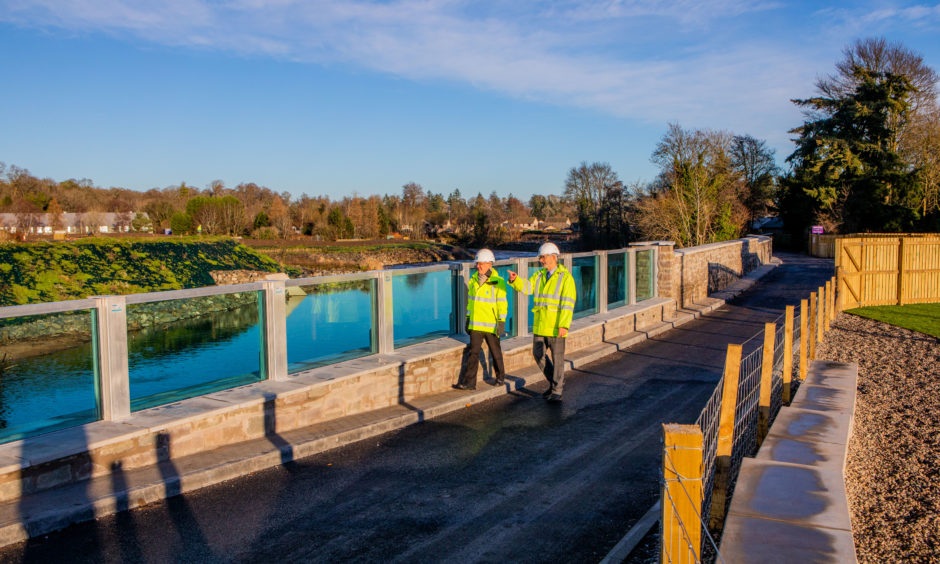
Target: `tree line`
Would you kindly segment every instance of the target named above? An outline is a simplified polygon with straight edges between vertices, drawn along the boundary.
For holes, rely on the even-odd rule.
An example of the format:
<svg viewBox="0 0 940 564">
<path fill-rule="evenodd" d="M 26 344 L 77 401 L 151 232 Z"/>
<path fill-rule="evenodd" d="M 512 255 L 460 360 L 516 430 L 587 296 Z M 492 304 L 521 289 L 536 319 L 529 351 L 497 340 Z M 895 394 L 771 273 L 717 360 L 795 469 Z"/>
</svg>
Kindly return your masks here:
<svg viewBox="0 0 940 564">
<path fill-rule="evenodd" d="M 123 188 L 99 188 L 88 179 L 59 181 L 37 178 L 24 169 L 0 163 L 0 212 L 11 213 L 26 226 L 42 213 L 54 219 L 64 213 L 116 212 L 131 229 L 248 236 L 262 238 L 311 236 L 326 240 L 349 238 L 373 239 L 399 233 L 415 238 L 454 238 L 469 245 L 495 245 L 515 239 L 535 219 L 556 224 L 575 223 L 583 248 L 616 248 L 634 240 L 671 240 L 681 247 L 732 239 L 747 233 L 759 217 L 780 215 L 795 242 L 800 242 L 811 225 L 822 225 L 829 232 L 940 230 L 940 117 L 936 97 L 937 74 L 917 54 L 882 39 L 864 39 L 847 48 L 834 73 L 816 82 L 817 96 L 792 101 L 804 110 L 804 123 L 790 131 L 796 148 L 779 168 L 773 150 L 762 140 L 721 130 L 689 129 L 671 123 L 650 156 L 659 171 L 654 180 L 625 185 L 607 162 L 583 162 L 568 171 L 562 194 L 537 194 L 525 201 L 495 193 L 466 197 L 456 188 L 448 195 L 426 191 L 419 183 L 405 183 L 398 195 L 299 196 L 246 182 L 231 188 L 216 180 L 203 190 L 185 184 L 140 192 Z"/>
</svg>

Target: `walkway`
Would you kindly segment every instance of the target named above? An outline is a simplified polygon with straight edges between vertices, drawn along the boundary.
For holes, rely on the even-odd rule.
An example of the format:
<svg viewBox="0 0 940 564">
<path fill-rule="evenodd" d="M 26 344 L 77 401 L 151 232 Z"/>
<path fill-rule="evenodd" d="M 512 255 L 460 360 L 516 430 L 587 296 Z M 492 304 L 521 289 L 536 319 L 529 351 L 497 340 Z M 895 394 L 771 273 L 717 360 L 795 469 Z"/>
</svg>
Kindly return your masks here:
<svg viewBox="0 0 940 564">
<path fill-rule="evenodd" d="M 36 539 L 0 550 L 0 561 L 126 562 L 131 561 L 267 561 L 304 562 L 362 561 L 543 562 L 600 561 L 658 498 L 661 422 L 693 423 L 721 374 L 726 345 L 748 339 L 831 276 L 832 261 L 778 253 L 783 262 L 752 289 L 711 314 L 570 372 L 562 405 L 549 404 L 540 399 L 541 382 L 399 431 L 350 444 L 275 468 Z M 454 391 L 437 398 L 438 403 L 473 402 L 469 393 Z M 171 489 L 174 477 L 185 468 L 161 468 Z"/>
</svg>

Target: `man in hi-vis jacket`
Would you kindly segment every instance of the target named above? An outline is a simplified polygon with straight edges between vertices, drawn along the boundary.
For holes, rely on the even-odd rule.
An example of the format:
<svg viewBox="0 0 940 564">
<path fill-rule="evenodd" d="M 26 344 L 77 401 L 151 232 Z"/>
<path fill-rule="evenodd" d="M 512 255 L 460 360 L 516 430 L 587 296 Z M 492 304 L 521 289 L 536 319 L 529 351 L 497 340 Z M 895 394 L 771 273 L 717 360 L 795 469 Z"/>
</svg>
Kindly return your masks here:
<svg viewBox="0 0 940 564">
<path fill-rule="evenodd" d="M 509 283 L 515 290 L 527 294 L 534 294 L 533 321 L 533 356 L 549 383 L 549 388 L 542 394 L 548 401 L 560 401 L 563 394 L 565 342 L 573 317 L 576 298 L 576 286 L 571 273 L 562 265 L 558 263 L 560 252 L 554 243 L 544 243 L 539 249 L 538 258 L 542 267 L 525 280 L 517 276 L 515 272 L 509 270 Z"/>
<path fill-rule="evenodd" d="M 468 281 L 468 293 L 466 328 L 471 340 L 465 349 L 459 379 L 453 387 L 457 389 L 476 389 L 478 359 L 484 339 L 493 358 L 494 374 L 493 385 L 503 385 L 505 373 L 500 341 L 505 327 L 505 321 L 508 313 L 507 288 L 506 283 L 492 267 L 495 260 L 494 254 L 488 249 L 481 249 L 476 256 L 477 273 Z"/>
</svg>

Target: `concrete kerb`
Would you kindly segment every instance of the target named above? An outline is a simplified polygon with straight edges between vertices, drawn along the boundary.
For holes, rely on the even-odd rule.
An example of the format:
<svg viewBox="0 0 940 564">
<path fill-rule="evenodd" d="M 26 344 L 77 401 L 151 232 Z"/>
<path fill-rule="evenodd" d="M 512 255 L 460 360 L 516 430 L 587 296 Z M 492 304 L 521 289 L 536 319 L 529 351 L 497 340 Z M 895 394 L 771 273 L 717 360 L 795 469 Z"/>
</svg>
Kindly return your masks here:
<svg viewBox="0 0 940 564">
<path fill-rule="evenodd" d="M 535 366 L 508 375 L 506 386 L 486 386 L 471 392 L 456 390 L 408 400 L 407 405 L 397 405 L 280 433 L 276 443 L 266 436 L 210 451 L 173 459 L 157 465 L 123 471 L 125 490 L 116 492 L 110 474 L 49 490 L 0 504 L 0 546 L 22 541 L 78 523 L 151 503 L 319 453 L 430 419 L 509 393 L 517 393 L 545 382 L 542 374 Z M 677 311 L 665 321 L 648 326 L 624 336 L 569 354 L 567 360 L 571 368 L 578 368 L 685 323 L 715 309 L 725 302 L 720 299 L 709 299 L 707 303 Z M 96 440 L 107 441 L 108 437 L 136 433 L 143 435 L 166 418 L 193 417 L 171 405 L 151 412 L 147 423 L 110 423 Z M 208 402 L 211 408 L 234 409 L 248 401 L 262 404 L 265 400 L 242 390 L 235 389 L 187 401 L 187 405 Z M 258 387 L 271 386 L 271 394 L 292 393 L 316 380 L 326 384 L 337 377 L 335 372 L 329 376 L 315 370 L 294 381 L 258 383 Z M 350 362 L 351 371 L 367 366 L 398 364 L 402 360 L 400 352 Z M 505 340 L 504 350 L 510 354 L 531 347 L 530 336 Z M 616 312 L 575 321 L 572 329 L 603 322 L 605 315 L 615 317 Z M 758 269 L 741 280 L 744 290 L 770 269 Z M 38 452 L 32 452 L 33 464 L 44 458 Z M 659 307 L 672 300 L 657 300 L 649 305 Z M 409 354 L 427 354 L 419 347 L 409 350 Z M 460 349 L 464 343 L 455 340 L 453 348 Z M 8 462 L 21 468 L 24 460 Z M 87 445 L 90 437 L 84 436 L 81 442 Z"/>
<path fill-rule="evenodd" d="M 757 456 L 743 461 L 725 524 L 720 550 L 724 561 L 839 562 L 856 562 L 856 554 L 845 488 L 844 471 L 856 397 L 858 368 L 856 364 L 844 364 L 817 360 L 812 363 L 805 383 L 801 385 L 790 407 L 782 408 Z"/>
</svg>

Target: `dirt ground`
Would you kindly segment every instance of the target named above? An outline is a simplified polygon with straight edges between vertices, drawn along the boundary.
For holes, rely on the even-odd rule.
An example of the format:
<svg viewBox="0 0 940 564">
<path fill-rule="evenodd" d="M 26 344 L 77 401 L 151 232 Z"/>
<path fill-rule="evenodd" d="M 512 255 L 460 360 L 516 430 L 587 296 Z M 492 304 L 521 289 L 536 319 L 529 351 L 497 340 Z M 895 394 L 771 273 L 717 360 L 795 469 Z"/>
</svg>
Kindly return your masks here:
<svg viewBox="0 0 940 564">
<path fill-rule="evenodd" d="M 875 321 L 843 313 L 838 316 L 817 353 L 817 358 L 859 364 L 859 375 L 853 431 L 848 451 L 845 480 L 858 560 L 863 563 L 898 562 L 940 562 L 940 339 Z"/>
</svg>

